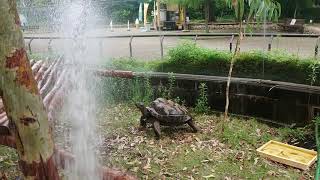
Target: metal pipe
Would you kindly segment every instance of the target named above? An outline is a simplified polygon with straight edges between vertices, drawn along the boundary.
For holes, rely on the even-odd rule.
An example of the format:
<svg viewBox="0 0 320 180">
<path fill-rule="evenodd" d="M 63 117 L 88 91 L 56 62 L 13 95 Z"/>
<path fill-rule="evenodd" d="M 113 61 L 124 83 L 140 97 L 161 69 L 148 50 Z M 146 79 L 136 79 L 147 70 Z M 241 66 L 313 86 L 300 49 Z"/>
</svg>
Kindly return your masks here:
<svg viewBox="0 0 320 180">
<path fill-rule="evenodd" d="M 52 52 L 52 49 L 51 44 L 53 40 L 54 39 L 50 39 L 48 43 L 48 51 L 51 52 Z"/>
<path fill-rule="evenodd" d="M 236 33 L 196 33 L 198 34 L 192 33 L 167 33 L 162 36 L 169 37 L 175 37 L 179 36 L 180 37 L 184 37 L 189 36 L 187 37 L 198 35 L 198 36 L 215 37 L 219 37 L 226 36 L 224 37 L 235 35 L 233 36 L 238 36 L 238 34 Z M 122 38 L 129 38 L 133 36 L 134 37 L 157 37 L 161 34 L 157 33 L 148 33 L 150 34 L 146 34 L 126 35 L 120 35 L 100 36 L 93 36 L 87 37 L 90 39 L 95 39 Z M 320 35 L 318 34 L 302 34 L 274 33 L 266 33 L 266 36 L 272 36 L 272 34 L 275 38 L 277 36 L 284 37 L 303 37 L 318 38 Z M 43 37 L 35 36 L 27 36 L 23 38 L 26 39 L 73 39 L 70 37 L 50 36 L 41 36 Z M 265 35 L 262 33 L 252 33 L 252 37 L 262 37 Z"/>
<path fill-rule="evenodd" d="M 272 35 L 271 34 L 270 40 L 268 44 L 268 51 L 271 51 L 272 47 L 272 44 L 274 36 Z"/>
<path fill-rule="evenodd" d="M 148 73 L 142 72 L 123 71 L 113 70 L 94 70 L 97 74 L 102 76 L 109 77 L 118 77 L 127 78 L 131 79 L 135 77 L 148 77 L 153 78 L 166 79 L 173 75 L 176 80 L 183 80 L 203 82 L 218 82 L 220 83 L 228 81 L 228 77 L 216 76 L 201 75 L 185 74 L 174 73 L 174 74 L 170 73 L 160 72 L 146 72 Z M 273 89 L 279 89 L 292 91 L 297 92 L 320 94 L 320 87 L 316 86 L 312 86 L 303 84 L 299 84 L 287 82 L 274 81 L 270 80 L 257 79 L 245 78 L 232 78 L 232 83 L 244 84 L 249 85 L 257 86 L 270 87 L 270 91 Z"/>
<path fill-rule="evenodd" d="M 320 38 L 320 37 L 319 37 L 316 42 L 315 51 L 315 58 L 317 58 L 317 57 L 319 53 L 319 52 Z"/>
<path fill-rule="evenodd" d="M 100 40 L 99 43 L 100 55 L 102 58 L 103 54 L 103 40 Z"/>
<path fill-rule="evenodd" d="M 130 58 L 134 57 L 133 56 L 132 48 L 132 44 L 133 36 L 131 36 L 130 39 L 129 43 L 130 53 Z"/>
<path fill-rule="evenodd" d="M 30 40 L 28 44 L 29 53 L 32 54 L 31 44 L 34 39 L 33 38 L 31 39 Z"/>
<path fill-rule="evenodd" d="M 160 36 L 160 48 L 161 54 L 161 58 L 162 60 L 164 56 L 163 47 L 164 36 Z"/>
<path fill-rule="evenodd" d="M 232 35 L 231 40 L 230 38 L 229 48 L 231 53 L 232 53 L 233 45 L 233 43 L 235 35 Z"/>
</svg>

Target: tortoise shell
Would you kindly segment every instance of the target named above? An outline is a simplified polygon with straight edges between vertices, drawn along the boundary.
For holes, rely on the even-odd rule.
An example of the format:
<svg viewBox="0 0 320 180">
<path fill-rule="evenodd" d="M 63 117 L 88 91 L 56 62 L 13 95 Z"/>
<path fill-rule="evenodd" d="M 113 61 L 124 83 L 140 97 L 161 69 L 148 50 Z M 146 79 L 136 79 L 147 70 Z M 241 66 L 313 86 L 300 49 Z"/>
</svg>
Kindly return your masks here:
<svg viewBox="0 0 320 180">
<path fill-rule="evenodd" d="M 152 116 L 161 122 L 169 124 L 171 123 L 174 124 L 178 123 L 183 123 L 187 122 L 190 118 L 190 117 L 186 108 L 170 100 L 168 100 L 161 98 L 159 98 L 157 99 L 151 103 L 150 107 L 147 107 L 147 110 L 150 112 L 151 116 Z"/>
</svg>

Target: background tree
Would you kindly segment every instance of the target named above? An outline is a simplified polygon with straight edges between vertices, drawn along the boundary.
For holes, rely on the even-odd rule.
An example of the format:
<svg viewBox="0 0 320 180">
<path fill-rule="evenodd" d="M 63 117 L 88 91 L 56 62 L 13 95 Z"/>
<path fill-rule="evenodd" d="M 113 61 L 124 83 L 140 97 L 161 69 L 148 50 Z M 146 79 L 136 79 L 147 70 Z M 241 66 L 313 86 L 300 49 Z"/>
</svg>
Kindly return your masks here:
<svg viewBox="0 0 320 180">
<path fill-rule="evenodd" d="M 24 46 L 24 42 L 20 26 L 20 22 L 16 7 L 16 0 L 2 0 L 0 4 L 0 72 L 1 76 L 0 81 L 0 95 L 3 99 L 5 109 L 11 124 L 12 133 L 15 135 L 17 151 L 20 159 L 19 164 L 21 170 L 26 180 L 32 179 L 43 180 L 41 179 L 55 180 L 59 179 L 58 172 L 53 159 L 54 146 L 46 112 L 39 93 Z"/>
<path fill-rule="evenodd" d="M 204 0 L 204 5 L 205 17 L 206 31 L 208 34 L 209 30 L 209 23 L 211 16 L 210 17 L 211 11 L 213 8 L 212 4 L 212 0 Z"/>
<path fill-rule="evenodd" d="M 138 19 L 139 5 L 140 3 L 145 1 L 139 0 L 112 0 L 108 1 L 102 2 L 100 6 L 106 14 L 107 17 L 117 23 L 127 23 L 128 19 L 130 22 L 134 22 L 137 17 Z"/>
<path fill-rule="evenodd" d="M 228 79 L 226 89 L 226 100 L 224 117 L 225 121 L 228 120 L 229 100 L 229 94 L 230 86 L 232 75 L 234 64 L 239 55 L 240 51 L 241 40 L 243 39 L 243 34 L 242 21 L 246 18 L 247 22 L 251 21 L 254 17 L 256 21 L 271 20 L 277 20 L 281 13 L 281 5 L 277 2 L 274 0 L 226 0 L 226 1 L 230 8 L 234 9 L 235 14 L 236 18 L 239 23 L 239 30 L 238 37 L 234 54 L 231 60 L 228 76 Z M 249 8 L 245 8 L 246 5 Z"/>
<path fill-rule="evenodd" d="M 282 16 L 284 17 L 297 18 L 301 18 L 303 17 L 303 13 L 305 9 L 310 8 L 312 7 L 315 1 L 316 0 L 276 0 L 281 4 L 282 10 Z"/>
</svg>

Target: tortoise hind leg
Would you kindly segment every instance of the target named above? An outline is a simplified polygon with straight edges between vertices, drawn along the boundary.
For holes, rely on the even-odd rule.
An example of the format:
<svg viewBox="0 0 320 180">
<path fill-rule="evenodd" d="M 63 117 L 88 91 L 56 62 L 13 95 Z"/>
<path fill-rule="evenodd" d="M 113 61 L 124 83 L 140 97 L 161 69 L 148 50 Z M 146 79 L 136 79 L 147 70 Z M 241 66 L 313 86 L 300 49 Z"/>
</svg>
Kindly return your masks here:
<svg viewBox="0 0 320 180">
<path fill-rule="evenodd" d="M 201 130 L 200 128 L 195 125 L 192 119 L 191 118 L 188 122 L 187 120 L 187 124 L 192 128 L 195 133 Z"/>
<path fill-rule="evenodd" d="M 160 125 L 159 121 L 154 121 L 153 124 L 153 128 L 157 139 L 160 139 L 161 134 Z"/>
</svg>

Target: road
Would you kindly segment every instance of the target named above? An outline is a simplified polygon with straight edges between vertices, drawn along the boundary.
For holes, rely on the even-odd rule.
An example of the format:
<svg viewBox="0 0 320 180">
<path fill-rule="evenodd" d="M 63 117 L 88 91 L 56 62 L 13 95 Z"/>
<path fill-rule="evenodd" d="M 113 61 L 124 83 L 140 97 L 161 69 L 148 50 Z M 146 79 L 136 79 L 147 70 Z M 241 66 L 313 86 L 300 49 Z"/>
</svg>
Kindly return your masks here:
<svg viewBox="0 0 320 180">
<path fill-rule="evenodd" d="M 95 56 L 99 56 L 105 58 L 112 58 L 129 57 L 130 53 L 129 44 L 130 38 L 116 38 L 114 39 L 91 39 L 87 41 Z M 303 57 L 309 57 L 314 56 L 315 45 L 317 40 L 316 38 L 296 37 L 274 37 L 272 44 L 272 49 L 278 49 Z M 133 57 L 138 59 L 149 60 L 158 59 L 161 57 L 160 48 L 160 37 L 140 37 L 138 38 L 133 38 L 132 43 L 132 49 Z M 196 43 L 201 47 L 223 50 L 229 50 L 230 37 L 199 37 Z M 241 51 L 262 50 L 266 51 L 270 40 L 269 38 L 259 37 L 245 37 L 241 45 Z M 189 40 L 193 40 L 193 37 L 165 37 L 163 42 L 164 50 L 164 54 L 167 54 L 169 49 L 176 46 L 183 41 Z M 39 53 L 48 52 L 48 46 L 49 40 L 40 40 L 34 39 L 31 45 L 32 52 Z M 141 34 L 141 32 L 137 30 L 132 30 L 129 32 L 123 30 L 115 30 L 115 32 L 103 31 L 95 31 L 94 35 L 98 36 L 115 35 L 134 35 Z M 57 40 L 59 39 L 51 41 L 51 47 L 54 52 L 63 52 L 66 42 L 72 40 Z M 57 36 L 57 34 L 32 34 L 26 33 L 25 36 Z M 236 40 L 232 41 L 235 47 Z M 26 40 L 26 45 L 28 44 L 29 40 Z"/>
</svg>

